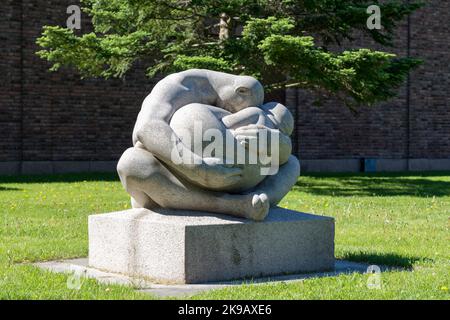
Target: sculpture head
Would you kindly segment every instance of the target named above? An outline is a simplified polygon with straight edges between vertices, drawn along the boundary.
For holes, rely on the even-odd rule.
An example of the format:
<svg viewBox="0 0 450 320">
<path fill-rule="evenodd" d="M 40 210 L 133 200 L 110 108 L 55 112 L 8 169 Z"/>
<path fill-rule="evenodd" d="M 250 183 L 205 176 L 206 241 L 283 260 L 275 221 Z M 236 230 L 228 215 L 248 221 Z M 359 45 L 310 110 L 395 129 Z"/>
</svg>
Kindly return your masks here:
<svg viewBox="0 0 450 320">
<path fill-rule="evenodd" d="M 229 82 L 225 82 L 218 88 L 216 88 L 219 98 L 217 106 L 223 108 L 228 111 L 234 113 L 249 107 L 256 107 L 262 105 L 264 98 L 264 90 L 262 84 L 254 78 L 249 76 L 240 76 L 230 75 Z"/>
</svg>

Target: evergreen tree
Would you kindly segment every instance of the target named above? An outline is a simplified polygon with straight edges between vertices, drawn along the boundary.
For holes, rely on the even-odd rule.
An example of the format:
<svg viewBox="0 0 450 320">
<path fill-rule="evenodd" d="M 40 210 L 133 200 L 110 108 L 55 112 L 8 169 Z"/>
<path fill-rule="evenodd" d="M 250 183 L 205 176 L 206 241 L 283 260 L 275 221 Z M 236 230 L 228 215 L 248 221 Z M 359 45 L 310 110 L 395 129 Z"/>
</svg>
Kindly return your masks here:
<svg viewBox="0 0 450 320">
<path fill-rule="evenodd" d="M 395 29 L 398 23 L 422 4 L 413 1 L 319 0 L 82 0 L 83 12 L 92 18 L 93 32 L 81 34 L 58 26 L 45 26 L 41 37 L 37 41 L 42 49 L 38 55 L 53 64 L 51 70 L 56 71 L 62 66 L 74 66 L 83 77 L 123 77 L 138 60 L 146 64 L 148 76 L 194 68 L 203 68 L 232 73 L 251 75 L 260 79 L 267 88 L 292 87 L 307 88 L 339 97 L 352 109 L 361 104 L 372 104 L 392 97 L 411 69 L 419 64 L 419 60 L 370 49 L 346 50 L 336 50 L 342 44 L 352 42 L 355 34 L 366 34 L 380 45 L 391 46 Z M 375 3 L 381 10 L 382 29 L 369 29 L 366 24 L 369 17 L 366 9 Z"/>
</svg>

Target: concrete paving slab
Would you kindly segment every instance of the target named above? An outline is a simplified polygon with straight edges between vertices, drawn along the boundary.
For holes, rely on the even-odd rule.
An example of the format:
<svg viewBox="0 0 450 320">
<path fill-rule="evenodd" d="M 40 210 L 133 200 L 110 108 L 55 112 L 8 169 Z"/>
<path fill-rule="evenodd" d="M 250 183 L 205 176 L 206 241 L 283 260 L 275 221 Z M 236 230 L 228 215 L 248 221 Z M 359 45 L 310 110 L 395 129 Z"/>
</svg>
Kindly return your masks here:
<svg viewBox="0 0 450 320">
<path fill-rule="evenodd" d="M 341 260 L 335 260 L 335 270 L 330 272 L 310 273 L 297 274 L 259 278 L 225 282 L 214 282 L 198 284 L 159 284 L 150 282 L 143 279 L 132 278 L 124 275 L 113 273 L 105 272 L 88 266 L 88 258 L 82 258 L 78 259 L 73 259 L 33 263 L 33 265 L 42 269 L 54 272 L 75 274 L 82 277 L 92 278 L 101 283 L 110 284 L 115 284 L 131 286 L 142 292 L 148 293 L 162 298 L 169 297 L 188 297 L 196 294 L 205 291 L 246 284 L 256 284 L 254 285 L 266 284 L 270 282 L 290 282 L 301 281 L 305 279 L 323 277 L 330 277 L 337 276 L 341 274 L 362 273 L 366 272 L 370 264 L 359 263 Z M 388 267 L 380 266 L 381 271 L 385 271 L 389 269 Z"/>
</svg>

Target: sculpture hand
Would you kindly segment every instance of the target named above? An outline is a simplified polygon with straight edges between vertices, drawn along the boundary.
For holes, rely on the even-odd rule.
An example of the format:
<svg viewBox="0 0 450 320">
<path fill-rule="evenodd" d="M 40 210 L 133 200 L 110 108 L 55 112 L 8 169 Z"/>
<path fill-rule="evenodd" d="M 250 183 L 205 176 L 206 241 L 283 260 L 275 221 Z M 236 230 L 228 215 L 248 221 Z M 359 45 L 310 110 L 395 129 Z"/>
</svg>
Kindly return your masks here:
<svg viewBox="0 0 450 320">
<path fill-rule="evenodd" d="M 279 139 L 279 130 L 273 129 L 260 125 L 251 124 L 246 126 L 241 127 L 234 130 L 233 134 L 236 140 L 243 146 L 248 149 L 252 146 L 258 148 L 258 153 L 263 154 L 267 154 L 270 143 L 273 138 Z M 259 141 L 262 137 L 267 141 Z"/>
</svg>

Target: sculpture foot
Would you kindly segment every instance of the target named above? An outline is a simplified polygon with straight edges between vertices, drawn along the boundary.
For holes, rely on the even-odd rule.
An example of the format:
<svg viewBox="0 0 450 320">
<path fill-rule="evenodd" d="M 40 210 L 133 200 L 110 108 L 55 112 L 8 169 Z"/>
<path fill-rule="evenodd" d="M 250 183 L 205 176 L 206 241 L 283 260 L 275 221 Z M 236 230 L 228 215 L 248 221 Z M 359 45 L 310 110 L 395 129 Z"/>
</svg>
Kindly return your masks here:
<svg viewBox="0 0 450 320">
<path fill-rule="evenodd" d="M 256 194 L 252 195 L 251 203 L 251 207 L 248 214 L 247 213 L 247 218 L 250 219 L 257 221 L 262 221 L 265 219 L 269 212 L 270 206 L 269 198 L 268 197 L 265 193 L 260 193 L 262 194 Z"/>
</svg>

